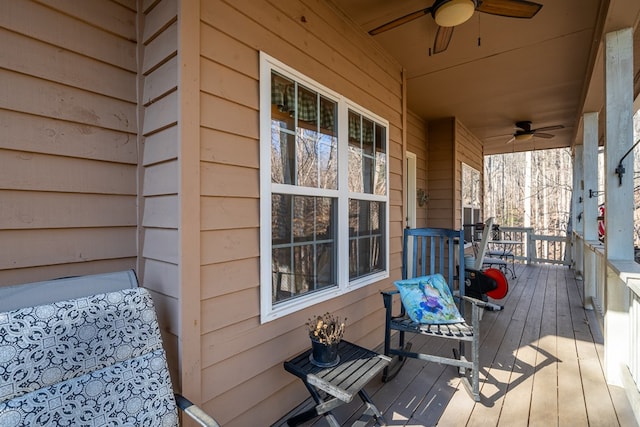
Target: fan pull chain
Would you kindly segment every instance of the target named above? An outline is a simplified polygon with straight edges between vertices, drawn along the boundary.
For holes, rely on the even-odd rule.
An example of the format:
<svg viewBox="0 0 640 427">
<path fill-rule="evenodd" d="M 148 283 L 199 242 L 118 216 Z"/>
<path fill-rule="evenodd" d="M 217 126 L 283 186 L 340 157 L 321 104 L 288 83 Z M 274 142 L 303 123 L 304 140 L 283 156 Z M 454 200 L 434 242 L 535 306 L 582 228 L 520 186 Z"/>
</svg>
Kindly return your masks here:
<svg viewBox="0 0 640 427">
<path fill-rule="evenodd" d="M 480 20 L 481 20 L 480 13 L 477 13 L 478 19 L 478 40 L 477 38 L 478 47 L 482 46 L 481 45 L 481 37 Z"/>
</svg>

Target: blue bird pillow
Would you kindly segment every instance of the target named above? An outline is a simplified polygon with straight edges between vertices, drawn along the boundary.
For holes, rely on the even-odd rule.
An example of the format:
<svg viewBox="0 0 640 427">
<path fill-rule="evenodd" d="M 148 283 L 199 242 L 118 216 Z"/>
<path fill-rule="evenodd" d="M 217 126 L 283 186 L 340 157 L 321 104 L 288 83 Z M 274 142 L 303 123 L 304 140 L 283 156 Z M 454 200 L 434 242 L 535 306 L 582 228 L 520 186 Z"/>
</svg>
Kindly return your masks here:
<svg viewBox="0 0 640 427">
<path fill-rule="evenodd" d="M 405 280 L 395 281 L 394 283 L 400 293 L 402 302 L 411 320 L 418 323 L 431 324 L 446 324 L 464 322 L 455 303 L 449 287 L 441 274 L 425 276 Z"/>
</svg>

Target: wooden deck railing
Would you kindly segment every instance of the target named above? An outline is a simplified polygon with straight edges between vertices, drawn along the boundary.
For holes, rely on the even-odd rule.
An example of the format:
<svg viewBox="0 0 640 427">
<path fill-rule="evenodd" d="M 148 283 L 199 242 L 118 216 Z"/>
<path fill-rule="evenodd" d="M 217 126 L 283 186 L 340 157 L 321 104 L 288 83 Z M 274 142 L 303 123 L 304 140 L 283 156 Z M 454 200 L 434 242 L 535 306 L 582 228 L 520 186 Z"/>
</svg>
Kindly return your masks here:
<svg viewBox="0 0 640 427">
<path fill-rule="evenodd" d="M 499 227 L 502 234 L 502 239 L 523 242 L 523 245 L 517 245 L 513 248 L 515 259 L 524 261 L 528 263 L 543 263 L 565 265 L 570 265 L 570 258 L 567 251 L 568 245 L 570 240 L 569 236 L 555 236 L 535 234 L 533 228 L 527 227 Z"/>
</svg>

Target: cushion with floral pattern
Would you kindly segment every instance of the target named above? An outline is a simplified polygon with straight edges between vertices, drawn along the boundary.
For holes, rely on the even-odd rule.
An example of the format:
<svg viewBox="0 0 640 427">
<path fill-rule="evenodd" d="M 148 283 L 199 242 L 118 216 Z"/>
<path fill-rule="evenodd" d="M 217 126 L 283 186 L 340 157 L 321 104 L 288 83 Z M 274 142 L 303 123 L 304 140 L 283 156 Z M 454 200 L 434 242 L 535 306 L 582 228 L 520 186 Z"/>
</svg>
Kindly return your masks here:
<svg viewBox="0 0 640 427">
<path fill-rule="evenodd" d="M 393 282 L 399 291 L 402 302 L 410 319 L 416 323 L 429 324 L 447 324 L 464 322 L 464 318 L 460 314 L 454 300 L 448 285 L 441 274 L 436 274 L 432 275 L 424 276 Z"/>
</svg>

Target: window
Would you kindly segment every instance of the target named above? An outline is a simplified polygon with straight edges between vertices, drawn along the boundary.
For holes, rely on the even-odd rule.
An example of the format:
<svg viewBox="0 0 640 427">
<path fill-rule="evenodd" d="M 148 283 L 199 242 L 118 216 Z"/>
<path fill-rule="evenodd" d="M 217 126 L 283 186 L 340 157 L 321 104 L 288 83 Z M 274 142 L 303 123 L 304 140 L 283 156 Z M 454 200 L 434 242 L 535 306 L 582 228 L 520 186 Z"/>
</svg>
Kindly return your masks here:
<svg viewBox="0 0 640 427">
<path fill-rule="evenodd" d="M 464 229 L 464 239 L 469 242 L 475 240 L 479 236 L 473 236 L 474 229 L 473 225 L 482 222 L 481 214 L 480 191 L 480 172 L 462 162 L 462 179 L 461 183 L 462 195 L 462 208 L 463 210 L 462 225 Z"/>
<path fill-rule="evenodd" d="M 379 280 L 388 276 L 388 170 L 388 123 L 382 119 L 265 54 L 261 54 L 261 166 L 261 318 L 263 323 Z"/>
</svg>

